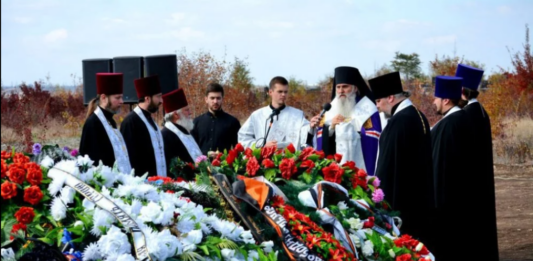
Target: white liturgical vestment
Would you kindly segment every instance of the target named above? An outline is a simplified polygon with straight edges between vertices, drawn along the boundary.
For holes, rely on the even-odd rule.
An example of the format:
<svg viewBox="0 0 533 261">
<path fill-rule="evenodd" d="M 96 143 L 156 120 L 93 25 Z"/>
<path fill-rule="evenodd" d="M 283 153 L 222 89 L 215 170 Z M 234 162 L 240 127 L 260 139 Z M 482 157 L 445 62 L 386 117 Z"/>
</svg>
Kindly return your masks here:
<svg viewBox="0 0 533 261">
<path fill-rule="evenodd" d="M 298 150 L 305 146 L 310 128 L 309 122 L 301 110 L 288 106 L 281 110 L 280 114 L 275 116 L 268 136 L 265 141 L 264 139 L 270 123 L 270 116 L 273 111 L 269 105 L 253 112 L 247 121 L 243 125 L 239 131 L 238 136 L 238 141 L 246 148 L 252 147 L 254 144 L 258 147 L 263 145 L 270 141 L 277 141 L 278 148 L 284 148 L 291 144 Z"/>
</svg>

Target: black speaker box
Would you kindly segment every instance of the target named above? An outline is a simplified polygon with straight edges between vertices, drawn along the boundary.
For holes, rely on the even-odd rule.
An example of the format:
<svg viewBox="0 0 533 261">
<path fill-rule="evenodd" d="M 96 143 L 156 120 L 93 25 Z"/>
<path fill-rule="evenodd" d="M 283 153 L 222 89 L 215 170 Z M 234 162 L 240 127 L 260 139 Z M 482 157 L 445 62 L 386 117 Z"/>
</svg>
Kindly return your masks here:
<svg viewBox="0 0 533 261">
<path fill-rule="evenodd" d="M 177 57 L 176 55 L 155 55 L 151 56 L 144 56 L 145 76 L 159 75 L 159 77 L 162 91 L 163 95 L 179 88 L 178 78 Z"/>
<path fill-rule="evenodd" d="M 103 58 L 101 59 L 88 59 L 82 60 L 83 82 L 83 87 L 84 105 L 87 106 L 90 102 L 93 99 L 97 96 L 96 77 L 96 73 L 107 73 L 112 72 L 112 59 Z"/>
<path fill-rule="evenodd" d="M 124 81 L 123 85 L 124 89 L 123 94 L 123 99 L 125 104 L 134 104 L 138 103 L 138 99 L 136 91 L 134 84 L 134 80 L 137 79 L 142 78 L 144 74 L 143 61 L 143 57 L 139 56 L 128 56 L 124 57 L 113 57 L 113 71 L 116 73 L 123 73 Z"/>
</svg>

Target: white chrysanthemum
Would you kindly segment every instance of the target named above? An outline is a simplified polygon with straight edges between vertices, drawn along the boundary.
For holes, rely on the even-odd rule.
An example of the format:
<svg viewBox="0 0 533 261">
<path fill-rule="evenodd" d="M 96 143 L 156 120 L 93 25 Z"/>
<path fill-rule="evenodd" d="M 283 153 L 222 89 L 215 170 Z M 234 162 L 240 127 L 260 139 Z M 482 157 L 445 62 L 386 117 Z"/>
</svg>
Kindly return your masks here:
<svg viewBox="0 0 533 261">
<path fill-rule="evenodd" d="M 224 220 L 217 220 L 219 221 L 213 223 L 213 229 L 214 229 L 220 233 L 222 238 L 227 238 L 233 241 L 239 242 L 243 242 L 240 236 L 244 231 L 244 229 L 231 222 Z"/>
<path fill-rule="evenodd" d="M 78 220 L 78 221 L 75 222 L 73 226 L 76 227 L 80 226 L 82 229 L 83 230 L 85 230 L 84 224 L 83 222 Z"/>
<path fill-rule="evenodd" d="M 117 189 L 114 191 L 113 196 L 124 197 L 129 197 L 132 195 L 132 191 L 134 188 L 134 186 L 126 185 L 119 185 Z"/>
<path fill-rule="evenodd" d="M 163 261 L 175 256 L 181 254 L 183 246 L 181 242 L 175 236 L 171 235 L 169 230 L 163 230 L 162 232 L 156 233 L 145 234 L 148 243 L 147 247 L 151 256 L 156 260 Z"/>
<path fill-rule="evenodd" d="M 84 198 L 82 202 L 82 206 L 84 207 L 84 211 L 87 212 L 94 210 L 96 205 L 91 201 L 86 198 Z"/>
<path fill-rule="evenodd" d="M 40 162 L 40 166 L 47 168 L 51 168 L 53 167 L 55 163 L 54 160 L 50 157 L 49 156 L 45 156 L 45 158 Z"/>
<path fill-rule="evenodd" d="M 103 186 L 100 193 L 102 194 L 100 195 L 102 195 L 109 199 L 112 199 L 110 190 L 105 186 Z"/>
<path fill-rule="evenodd" d="M 248 230 L 249 231 L 244 231 L 241 235 L 242 241 L 246 243 L 247 244 L 255 244 L 256 242 L 254 238 L 250 231 Z"/>
<path fill-rule="evenodd" d="M 342 201 L 338 203 L 338 206 L 340 210 L 344 210 L 348 209 L 348 208 L 347 204 L 343 201 Z"/>
<path fill-rule="evenodd" d="M 135 258 L 130 254 L 123 254 L 119 256 L 118 256 L 116 260 L 117 261 L 135 261 Z"/>
<path fill-rule="evenodd" d="M 153 186 L 148 184 L 140 184 L 142 185 L 133 186 L 131 193 L 132 193 L 133 197 L 140 199 L 144 199 L 148 201 L 158 202 L 160 201 L 159 194 L 157 190 L 158 189 Z"/>
<path fill-rule="evenodd" d="M 131 215 L 135 216 L 139 215 L 141 210 L 143 206 L 141 202 L 137 199 L 133 199 L 131 206 Z"/>
<path fill-rule="evenodd" d="M 76 161 L 70 160 L 68 161 L 61 161 L 54 166 L 54 168 L 56 168 L 60 170 L 62 170 L 57 173 L 64 175 L 66 174 L 61 171 L 64 171 L 76 177 L 79 177 L 80 173 L 79 174 L 79 169 L 77 165 Z M 50 177 L 53 178 L 55 177 Z"/>
<path fill-rule="evenodd" d="M 351 229 L 355 230 L 359 230 L 363 228 L 364 223 L 359 219 L 353 218 L 351 218 L 347 220 L 348 224 L 349 224 Z"/>
<path fill-rule="evenodd" d="M 100 229 L 101 227 L 105 228 L 109 228 L 113 225 L 112 224 L 116 222 L 116 219 L 108 212 L 101 209 L 97 207 L 94 212 L 93 219 L 93 227 L 91 230 L 91 234 L 95 235 L 96 236 L 100 236 L 102 233 Z"/>
<path fill-rule="evenodd" d="M 62 173 L 58 171 L 48 172 L 50 173 L 54 173 L 54 177 L 50 177 L 53 179 L 51 183 L 49 184 L 48 189 L 50 195 L 54 196 L 63 188 L 67 178 L 66 174 Z"/>
<path fill-rule="evenodd" d="M 246 260 L 250 261 L 259 260 L 259 254 L 258 252 L 254 250 L 250 250 L 248 253 L 248 259 Z"/>
<path fill-rule="evenodd" d="M 61 199 L 64 203 L 69 204 L 73 203 L 74 201 L 74 197 L 76 193 L 76 191 L 72 188 L 68 186 L 65 186 L 61 191 Z"/>
<path fill-rule="evenodd" d="M 225 261 L 230 261 L 235 255 L 235 250 L 227 249 L 222 249 L 221 253 L 223 258 L 224 258 Z"/>
<path fill-rule="evenodd" d="M 126 254 L 131 254 L 131 246 L 129 242 L 126 234 L 122 233 L 119 228 L 115 227 L 116 226 L 112 226 L 104 237 L 103 235 L 98 242 L 98 247 L 99 245 L 100 251 L 104 257 L 113 254 L 117 255 Z"/>
<path fill-rule="evenodd" d="M 94 163 L 95 162 L 91 160 L 88 155 L 83 156 L 83 158 L 80 154 L 80 156 L 78 156 L 76 163 L 79 165 L 77 166 L 82 166 L 89 167 L 93 165 Z"/>
<path fill-rule="evenodd" d="M 51 207 L 51 214 L 54 219 L 54 220 L 59 221 L 64 220 L 62 219 L 66 218 L 66 213 L 67 209 L 65 204 L 64 203 L 61 199 L 56 197 L 56 198 L 53 199 Z"/>
<path fill-rule="evenodd" d="M 267 241 L 263 242 L 260 246 L 264 249 L 262 250 L 267 254 L 272 252 L 273 250 L 274 245 L 273 241 Z"/>
<path fill-rule="evenodd" d="M 374 251 L 374 247 L 371 241 L 370 240 L 366 240 L 362 248 L 363 255 L 369 257 L 373 255 Z"/>
<path fill-rule="evenodd" d="M 97 260 L 102 258 L 99 248 L 97 243 L 92 243 L 86 247 L 84 252 L 83 253 L 83 261 L 92 261 Z"/>
<path fill-rule="evenodd" d="M 94 168 L 90 168 L 84 173 L 80 174 L 80 180 L 81 180 L 86 183 L 88 183 L 93 182 L 94 178 Z"/>
<path fill-rule="evenodd" d="M 188 233 L 193 230 L 194 230 L 195 226 L 196 223 L 194 221 L 187 219 L 188 220 L 182 219 L 178 221 L 177 228 L 180 233 Z"/>
<path fill-rule="evenodd" d="M 95 171 L 94 176 L 94 181 L 101 185 L 108 187 L 112 187 L 115 182 L 117 179 L 117 173 L 113 172 L 111 168 L 107 166 L 99 166 L 97 170 Z"/>
<path fill-rule="evenodd" d="M 1 251 L 1 260 L 4 261 L 15 261 L 15 254 L 12 248 L 6 249 L 2 248 Z"/>
<path fill-rule="evenodd" d="M 350 236 L 350 238 L 357 248 L 361 248 L 361 242 L 360 238 L 356 235 L 352 234 L 348 235 Z"/>
<path fill-rule="evenodd" d="M 186 234 L 186 236 L 182 241 L 183 247 L 183 251 L 186 252 L 190 251 L 194 251 L 197 249 L 197 245 L 201 242 L 203 238 L 203 234 L 201 230 L 193 230 Z"/>
<path fill-rule="evenodd" d="M 140 213 L 140 219 L 144 221 L 145 222 L 151 222 L 155 224 L 161 224 L 163 220 L 163 213 L 159 204 L 153 202 L 149 202 L 147 206 L 142 207 Z"/>
</svg>

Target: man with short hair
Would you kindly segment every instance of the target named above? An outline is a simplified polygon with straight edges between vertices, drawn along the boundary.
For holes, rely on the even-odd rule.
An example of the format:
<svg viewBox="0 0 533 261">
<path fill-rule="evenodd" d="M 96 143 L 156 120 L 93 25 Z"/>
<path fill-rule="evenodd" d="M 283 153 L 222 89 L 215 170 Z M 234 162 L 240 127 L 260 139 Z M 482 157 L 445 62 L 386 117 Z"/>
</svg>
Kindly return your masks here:
<svg viewBox="0 0 533 261">
<path fill-rule="evenodd" d="M 278 76 L 270 80 L 269 89 L 269 94 L 271 101 L 270 105 L 254 111 L 247 121 L 243 125 L 238 134 L 238 141 L 245 147 L 270 147 L 285 148 L 292 143 L 296 150 L 300 150 L 307 145 L 310 130 L 309 126 L 309 122 L 302 111 L 293 107 L 286 105 L 289 89 L 288 82 L 284 77 Z"/>
<path fill-rule="evenodd" d="M 326 155 L 332 155 L 337 153 L 343 156 L 341 164 L 350 161 L 355 162 L 358 168 L 365 170 L 370 175 L 374 175 L 378 149 L 378 143 L 382 128 L 379 113 L 373 100 L 371 92 L 358 69 L 353 67 L 342 66 L 336 68 L 333 83 L 331 109 L 321 118 L 319 114 L 311 119 L 311 128 L 317 128 L 314 143 L 315 149 L 324 151 Z"/>
<path fill-rule="evenodd" d="M 158 76 L 150 76 L 144 78 L 136 79 L 134 82 L 139 102 L 138 106 L 125 118 L 121 126 L 121 131 L 124 137 L 129 152 L 131 165 L 135 170 L 135 174 L 139 176 L 148 173 L 149 176 L 167 176 L 167 170 L 165 158 L 164 142 L 159 128 L 151 116 L 158 111 L 162 103 L 162 97 L 161 88 Z"/>
<path fill-rule="evenodd" d="M 482 215 L 477 217 L 477 213 L 473 213 L 471 206 L 480 202 L 471 202 L 470 193 L 472 192 L 470 188 L 476 186 L 476 176 L 471 165 L 466 161 L 474 152 L 469 142 L 472 136 L 470 120 L 465 111 L 461 110 L 458 105 L 461 98 L 463 79 L 459 77 L 445 76 L 437 76 L 435 83 L 435 98 L 433 103 L 438 114 L 443 115 L 442 119 L 432 127 L 431 134 L 432 138 L 433 160 L 433 169 L 436 199 L 436 213 L 435 226 L 438 231 L 446 231 L 435 236 L 435 246 L 432 250 L 437 260 L 457 260 L 457 254 L 450 251 L 455 245 L 454 241 L 456 236 L 448 231 L 470 231 L 471 225 L 478 225 L 467 222 L 462 218 L 470 214 L 476 216 L 474 219 L 483 219 Z M 477 260 L 477 251 L 465 251 L 461 259 L 470 260 Z M 416 160 L 413 164 L 420 164 Z"/>
<path fill-rule="evenodd" d="M 202 154 L 207 155 L 211 152 L 229 150 L 238 143 L 238 133 L 241 126 L 239 121 L 231 115 L 225 112 L 222 108 L 224 97 L 224 89 L 219 83 L 210 83 L 206 90 L 205 101 L 208 107 L 208 111 L 194 119 L 194 128 L 191 133 L 195 139 L 202 152 Z"/>
<path fill-rule="evenodd" d="M 177 158 L 185 162 L 194 164 L 197 158 L 202 155 L 201 151 L 193 136 L 189 133 L 194 129 L 194 124 L 192 118 L 192 114 L 188 106 L 188 103 L 183 89 L 179 89 L 163 95 L 163 101 L 165 112 L 165 123 L 162 132 L 165 145 L 165 152 L 168 168 L 171 164 L 171 161 Z"/>
<path fill-rule="evenodd" d="M 383 130 L 379 142 L 379 156 L 375 175 L 381 180 L 381 187 L 385 195 L 385 199 L 389 202 L 394 210 L 399 211 L 402 222 L 401 232 L 419 239 L 429 247 L 433 246 L 431 240 L 438 231 L 431 226 L 430 219 L 430 213 L 434 213 L 435 203 L 430 126 L 424 114 L 415 107 L 409 98 L 410 94 L 403 89 L 399 72 L 393 72 L 369 80 L 369 84 L 372 89 L 378 110 L 383 113 L 388 120 L 387 127 Z"/>
<path fill-rule="evenodd" d="M 465 159 L 467 163 L 475 166 L 475 170 L 471 175 L 475 176 L 475 185 L 471 187 L 471 200 L 476 203 L 472 205 L 473 212 L 481 217 L 471 231 L 476 234 L 478 239 L 472 242 L 484 250 L 476 255 L 479 260 L 495 261 L 499 260 L 497 231 L 493 159 L 492 136 L 490 119 L 488 114 L 477 99 L 484 71 L 478 68 L 462 64 L 459 64 L 455 75 L 462 78 L 462 98 L 467 104 L 463 109 L 471 124 L 473 135 L 469 137 L 468 144 L 478 151 L 470 155 Z"/>
<path fill-rule="evenodd" d="M 119 171 L 129 174 L 131 171 L 131 166 L 127 149 L 122 135 L 118 129 L 113 116 L 118 113 L 123 103 L 123 73 L 97 73 L 96 76 L 97 97 L 90 102 L 86 121 L 83 127 L 79 150 L 81 155 L 87 155 L 93 160 L 95 165 L 98 165 L 101 161 L 103 165 L 111 167 L 116 163 Z"/>
</svg>

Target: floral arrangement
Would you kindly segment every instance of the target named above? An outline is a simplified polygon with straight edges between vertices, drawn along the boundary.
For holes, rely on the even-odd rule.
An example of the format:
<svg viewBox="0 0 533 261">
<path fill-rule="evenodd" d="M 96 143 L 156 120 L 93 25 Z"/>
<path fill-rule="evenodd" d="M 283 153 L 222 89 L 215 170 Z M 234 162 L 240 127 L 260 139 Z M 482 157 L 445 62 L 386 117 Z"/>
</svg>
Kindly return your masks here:
<svg viewBox="0 0 533 261">
<path fill-rule="evenodd" d="M 104 197 L 114 203 L 136 222 L 146 238 L 147 250 L 153 260 L 223 260 L 276 260 L 276 253 L 272 251 L 272 244 L 268 241 L 259 246 L 249 231 L 234 223 L 218 217 L 202 206 L 181 195 L 180 191 L 167 192 L 151 184 L 155 180 L 147 181 L 145 177 L 136 177 L 131 174 L 118 173 L 116 169 L 100 165 L 94 168 L 93 163 L 88 157 L 79 157 L 75 160 L 60 161 L 56 165 L 53 159 L 45 158 L 40 166 L 29 161 L 29 157 L 21 154 L 13 154 L 2 152 L 2 248 L 9 247 L 2 250 L 2 256 L 19 258 L 37 245 L 29 237 L 53 246 L 64 248 L 66 254 L 86 260 L 135 260 L 132 243 L 122 224 L 109 212 L 102 209 L 70 187 L 65 185 L 66 177 L 49 171 L 52 167 L 63 170 L 95 189 Z M 17 197 L 22 193 L 28 199 L 21 205 Z"/>
</svg>

